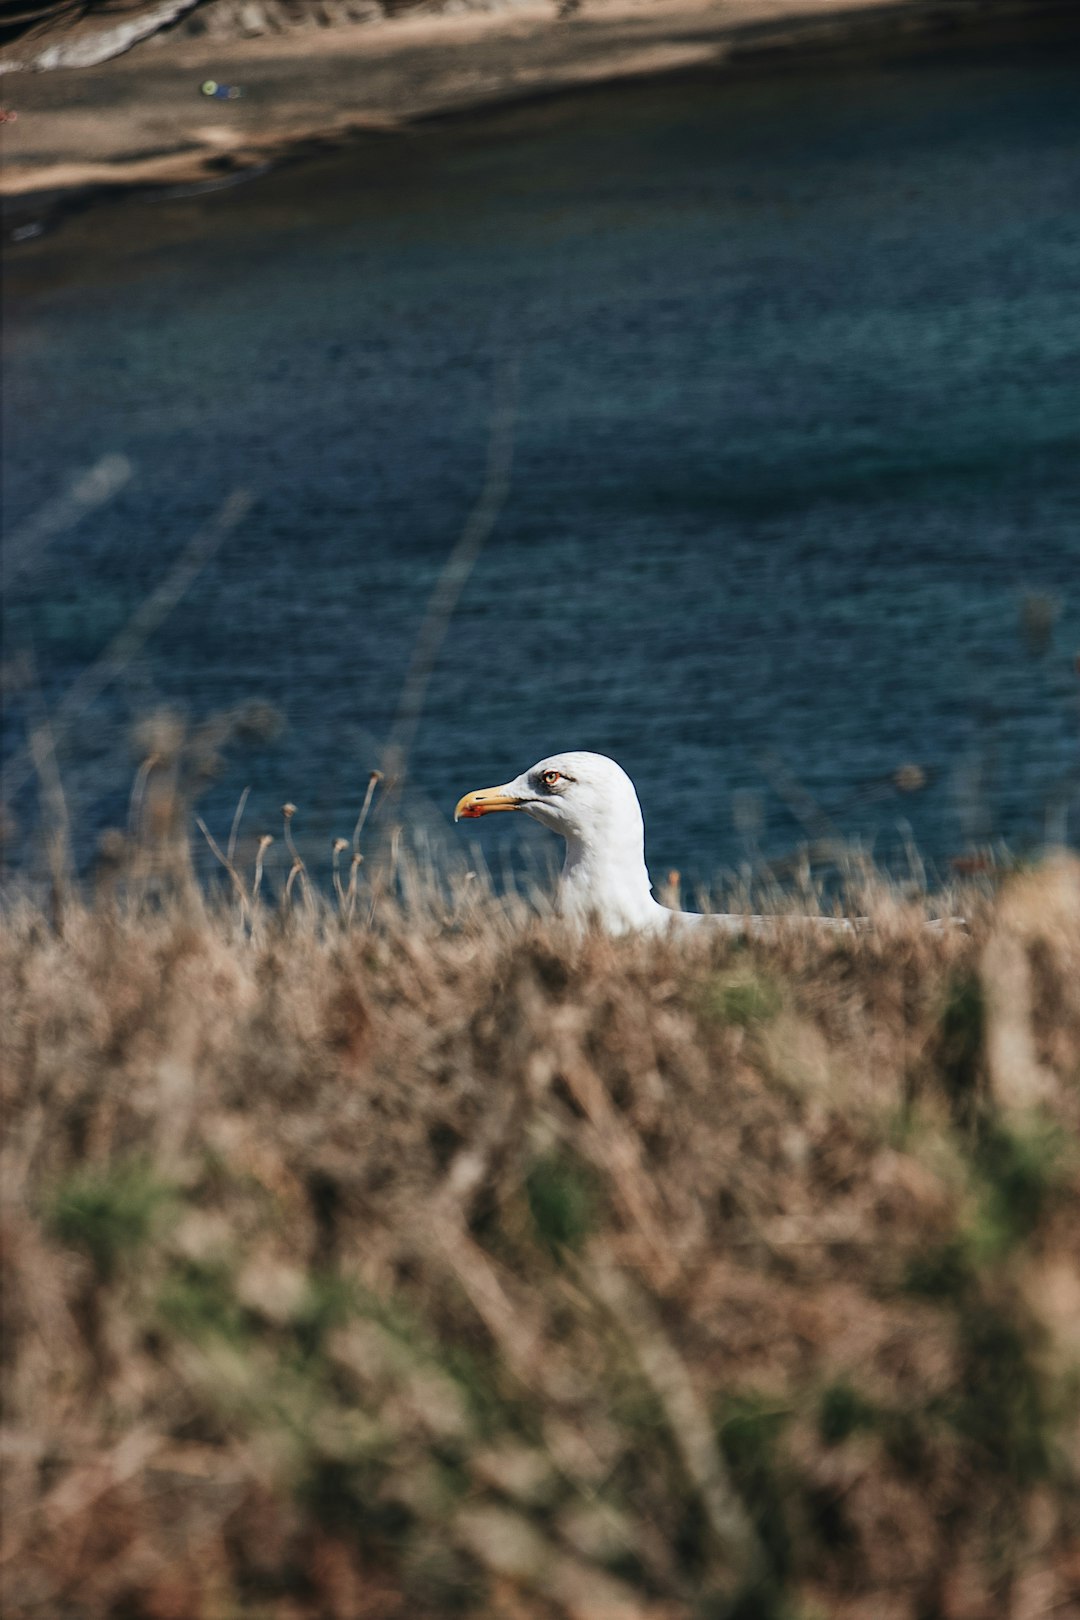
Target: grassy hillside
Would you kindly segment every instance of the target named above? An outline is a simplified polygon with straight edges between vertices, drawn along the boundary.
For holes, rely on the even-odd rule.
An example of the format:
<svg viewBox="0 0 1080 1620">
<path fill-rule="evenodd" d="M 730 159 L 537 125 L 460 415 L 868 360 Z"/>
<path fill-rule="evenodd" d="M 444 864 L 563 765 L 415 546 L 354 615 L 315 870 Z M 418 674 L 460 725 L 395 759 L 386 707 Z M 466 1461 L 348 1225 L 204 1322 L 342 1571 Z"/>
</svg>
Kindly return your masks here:
<svg viewBox="0 0 1080 1620">
<path fill-rule="evenodd" d="M 11 907 L 4 922 L 3 1359 L 3 1584 L 5 1616 L 330 1620 L 768 1620 L 1000 1620 L 1080 1613 L 1080 875 L 1064 862 L 1016 876 L 975 914 L 970 933 L 929 934 L 919 910 L 882 895 L 868 936 L 814 940 L 790 924 L 766 942 L 571 939 L 551 922 L 515 920 L 480 902 L 422 920 L 385 912 L 370 930 L 303 907 L 241 923 L 189 893 L 148 903 Z"/>
</svg>

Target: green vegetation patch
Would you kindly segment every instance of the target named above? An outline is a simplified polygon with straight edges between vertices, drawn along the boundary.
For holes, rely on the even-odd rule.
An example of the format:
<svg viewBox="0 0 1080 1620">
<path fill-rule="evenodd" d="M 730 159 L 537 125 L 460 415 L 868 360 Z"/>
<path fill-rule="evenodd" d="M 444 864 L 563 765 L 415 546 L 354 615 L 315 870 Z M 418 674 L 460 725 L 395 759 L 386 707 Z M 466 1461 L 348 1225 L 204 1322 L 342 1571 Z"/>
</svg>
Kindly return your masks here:
<svg viewBox="0 0 1080 1620">
<path fill-rule="evenodd" d="M 700 1012 L 706 1021 L 748 1029 L 771 1022 L 781 1010 L 782 998 L 779 986 L 772 980 L 756 973 L 741 972 L 734 976 L 726 974 L 714 976 L 701 987 L 698 1002 Z"/>
<path fill-rule="evenodd" d="M 1052 1465 L 1052 1404 L 1037 1369 L 1034 1342 L 1011 1310 L 981 1301 L 966 1310 L 960 1321 L 964 1361 L 963 1379 L 955 1401 L 942 1414 L 958 1434 L 976 1445 L 983 1458 L 1016 1487 L 1048 1476 Z"/>
<path fill-rule="evenodd" d="M 541 1244 L 557 1259 L 567 1251 L 579 1253 L 596 1221 L 597 1191 L 592 1174 L 576 1159 L 564 1152 L 552 1152 L 534 1161 L 525 1178 L 525 1191 L 536 1235 Z"/>
<path fill-rule="evenodd" d="M 876 1427 L 882 1418 L 879 1409 L 845 1381 L 837 1381 L 826 1388 L 821 1395 L 818 1411 L 818 1430 L 827 1445 L 840 1444 L 858 1431 Z"/>
<path fill-rule="evenodd" d="M 969 1236 L 964 1233 L 918 1251 L 909 1258 L 904 1275 L 903 1290 L 919 1297 L 941 1302 L 950 1300 L 957 1301 L 966 1294 L 973 1282 L 975 1274 L 974 1256 Z"/>
<path fill-rule="evenodd" d="M 720 1448 L 765 1552 L 772 1581 L 780 1586 L 792 1572 L 793 1547 L 789 1507 L 790 1490 L 780 1444 L 793 1414 L 792 1409 L 751 1393 L 727 1397 L 721 1404 L 716 1422 Z"/>
<path fill-rule="evenodd" d="M 983 987 L 975 971 L 966 971 L 952 977 L 947 983 L 937 1033 L 935 1064 L 955 1119 L 960 1123 L 971 1123 L 983 1084 L 986 1012 Z"/>
<path fill-rule="evenodd" d="M 101 1281 L 113 1280 L 121 1266 L 148 1243 L 175 1197 L 174 1189 L 143 1159 L 132 1159 L 101 1168 L 85 1168 L 75 1171 L 55 1188 L 46 1211 L 46 1225 L 64 1245 L 87 1252 Z"/>
<path fill-rule="evenodd" d="M 1039 1118 L 1011 1124 L 985 1112 L 975 1121 L 973 1141 L 966 1131 L 962 1157 L 966 1162 L 972 1194 L 972 1209 L 965 1225 L 938 1244 L 930 1246 L 909 1257 L 903 1287 L 914 1294 L 941 1302 L 961 1303 L 976 1294 L 981 1276 L 1021 1244 L 1029 1240 L 1068 1181 L 1070 1167 L 1066 1141 L 1060 1129 Z"/>
<path fill-rule="evenodd" d="M 1009 1127 L 999 1120 L 984 1120 L 977 1139 L 975 1162 L 981 1183 L 981 1223 L 984 1253 L 999 1254 L 1030 1238 L 1062 1185 L 1066 1143 L 1061 1130 L 1040 1118 Z"/>
<path fill-rule="evenodd" d="M 158 1310 L 163 1321 L 178 1335 L 192 1342 L 201 1343 L 216 1337 L 239 1347 L 246 1346 L 254 1335 L 255 1325 L 250 1315 L 236 1300 L 231 1272 L 226 1265 L 184 1261 L 171 1268 L 158 1297 Z"/>
</svg>

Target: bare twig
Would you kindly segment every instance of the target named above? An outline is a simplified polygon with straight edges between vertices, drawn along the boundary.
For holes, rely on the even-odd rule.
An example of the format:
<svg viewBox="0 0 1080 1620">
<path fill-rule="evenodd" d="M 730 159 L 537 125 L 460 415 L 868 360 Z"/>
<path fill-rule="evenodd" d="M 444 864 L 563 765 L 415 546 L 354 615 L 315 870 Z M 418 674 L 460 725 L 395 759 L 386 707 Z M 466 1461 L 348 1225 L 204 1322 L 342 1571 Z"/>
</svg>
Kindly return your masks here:
<svg viewBox="0 0 1080 1620">
<path fill-rule="evenodd" d="M 196 816 L 196 822 L 212 852 L 229 874 L 237 891 L 240 902 L 242 916 L 246 917 L 248 910 L 248 901 L 242 880 L 236 870 L 231 857 L 222 851 L 201 817 Z"/>
<path fill-rule="evenodd" d="M 273 841 L 272 835 L 264 834 L 260 839 L 257 852 L 252 894 L 252 905 L 257 904 L 262 878 L 264 857 L 266 850 Z"/>
<path fill-rule="evenodd" d="M 68 488 L 48 502 L 14 531 L 0 554 L 0 573 L 6 591 L 20 572 L 41 566 L 47 545 L 58 535 L 75 526 L 83 516 L 108 502 L 122 489 L 132 476 L 133 468 L 126 455 L 113 453 L 104 456 L 93 466 L 75 477 Z"/>
<path fill-rule="evenodd" d="M 136 773 L 129 799 L 128 822 L 129 834 L 134 837 L 138 834 L 142 817 L 142 807 L 148 781 L 151 773 L 161 762 L 159 755 L 155 752 L 150 754 L 140 765 Z"/>
<path fill-rule="evenodd" d="M 351 924 L 355 908 L 359 867 L 363 861 L 363 855 L 354 852 L 351 863 L 349 884 L 347 894 L 347 921 Z"/>
<path fill-rule="evenodd" d="M 227 498 L 213 518 L 194 535 L 161 583 L 151 592 L 97 660 L 79 674 L 53 713 L 53 726 L 57 740 L 120 675 L 172 610 L 222 543 L 250 511 L 253 498 L 246 490 L 236 490 Z M 4 792 L 10 799 L 21 789 L 33 769 L 29 747 L 15 756 L 4 772 Z"/>
<path fill-rule="evenodd" d="M 348 842 L 343 838 L 339 837 L 334 840 L 332 847 L 332 862 L 333 882 L 336 896 L 338 901 L 339 915 L 344 917 L 346 909 L 346 897 L 340 874 L 340 856 L 343 851 L 348 848 Z"/>
<path fill-rule="evenodd" d="M 231 864 L 234 860 L 235 851 L 239 827 L 245 806 L 250 795 L 250 786 L 245 786 L 238 802 L 231 827 L 227 850 L 228 859 Z"/>
<path fill-rule="evenodd" d="M 383 778 L 383 773 L 378 770 L 371 770 L 363 804 L 352 835 L 352 846 L 354 855 L 359 855 L 359 842 L 361 833 L 369 812 L 376 786 Z"/>
<path fill-rule="evenodd" d="M 308 881 L 306 866 L 295 844 L 291 830 L 291 821 L 296 812 L 296 806 L 288 801 L 282 808 L 284 828 L 284 839 L 288 850 L 292 858 L 292 866 L 286 883 L 285 898 L 290 901 L 294 882 L 299 878 L 302 892 L 309 911 L 313 907 L 314 901 Z"/>
<path fill-rule="evenodd" d="M 447 629 L 463 590 L 505 504 L 510 482 L 516 415 L 517 361 L 511 360 L 498 378 L 492 415 L 485 477 L 480 495 L 432 591 L 407 672 L 384 755 L 388 795 L 400 786 L 418 727 L 428 687 Z"/>
</svg>

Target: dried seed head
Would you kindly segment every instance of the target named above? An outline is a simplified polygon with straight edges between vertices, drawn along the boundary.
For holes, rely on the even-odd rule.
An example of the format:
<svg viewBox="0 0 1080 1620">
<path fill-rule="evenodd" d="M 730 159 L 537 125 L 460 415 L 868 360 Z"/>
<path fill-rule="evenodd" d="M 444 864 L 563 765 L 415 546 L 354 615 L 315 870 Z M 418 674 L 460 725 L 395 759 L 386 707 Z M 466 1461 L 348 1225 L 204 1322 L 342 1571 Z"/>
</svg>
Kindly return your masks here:
<svg viewBox="0 0 1080 1620">
<path fill-rule="evenodd" d="M 274 840 L 272 835 L 265 834 L 260 837 L 258 848 L 260 853 L 264 851 Z"/>
<path fill-rule="evenodd" d="M 282 813 L 286 820 L 290 820 L 295 815 L 297 807 L 292 802 L 287 802 L 282 807 Z"/>
<path fill-rule="evenodd" d="M 166 708 L 161 708 L 150 713 L 137 722 L 133 729 L 132 736 L 137 755 L 145 762 L 153 761 L 154 765 L 172 764 L 183 747 L 187 734 L 187 724 L 183 716 L 177 712 Z"/>
<path fill-rule="evenodd" d="M 919 791 L 927 785 L 928 778 L 926 770 L 920 765 L 913 763 L 905 763 L 896 769 L 893 774 L 893 784 L 897 790 L 903 793 L 910 793 Z"/>
<path fill-rule="evenodd" d="M 278 736 L 284 725 L 284 718 L 278 710 L 268 703 L 259 701 L 247 701 L 227 711 L 232 733 L 239 741 L 247 743 L 260 743 L 271 741 Z"/>
<path fill-rule="evenodd" d="M 339 837 L 333 841 L 333 854 L 338 855 L 348 847 L 348 842 L 345 838 Z"/>
</svg>

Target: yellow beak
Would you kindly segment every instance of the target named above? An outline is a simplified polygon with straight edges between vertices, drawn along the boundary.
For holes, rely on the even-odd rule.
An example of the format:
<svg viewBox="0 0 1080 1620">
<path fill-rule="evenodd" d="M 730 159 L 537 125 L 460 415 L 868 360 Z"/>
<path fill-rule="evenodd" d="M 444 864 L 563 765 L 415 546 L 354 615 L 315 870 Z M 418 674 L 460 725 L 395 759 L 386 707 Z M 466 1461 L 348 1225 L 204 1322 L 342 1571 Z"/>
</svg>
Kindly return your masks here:
<svg viewBox="0 0 1080 1620">
<path fill-rule="evenodd" d="M 457 803 L 454 814 L 454 820 L 475 818 L 498 811 L 515 811 L 523 809 L 523 804 L 510 790 L 507 785 L 472 791 L 466 794 Z"/>
</svg>

